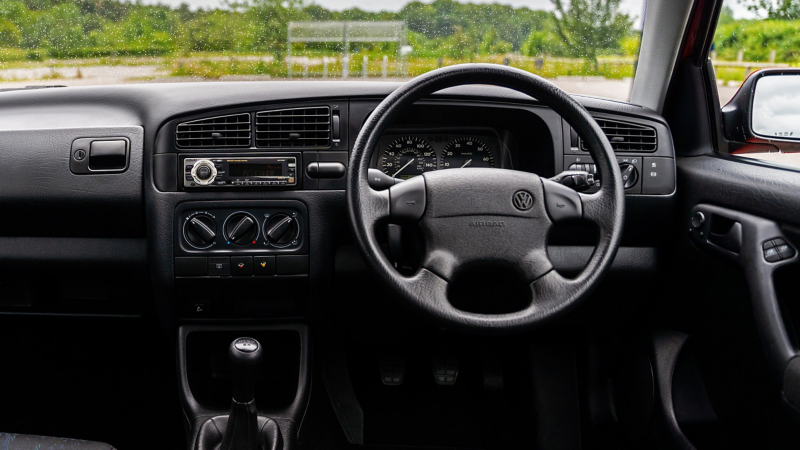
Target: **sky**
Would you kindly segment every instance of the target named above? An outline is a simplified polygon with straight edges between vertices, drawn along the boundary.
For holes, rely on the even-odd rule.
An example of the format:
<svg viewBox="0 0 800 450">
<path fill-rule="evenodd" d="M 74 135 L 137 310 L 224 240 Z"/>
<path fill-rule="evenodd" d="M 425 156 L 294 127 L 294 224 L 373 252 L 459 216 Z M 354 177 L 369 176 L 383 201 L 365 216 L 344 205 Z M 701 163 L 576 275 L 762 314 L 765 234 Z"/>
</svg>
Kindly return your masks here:
<svg viewBox="0 0 800 450">
<path fill-rule="evenodd" d="M 800 77 L 794 76 L 769 76 L 758 79 L 753 103 L 752 122 L 753 130 L 757 133 L 769 136 L 790 136 L 795 139 L 800 137 L 800 94 Z"/>
<path fill-rule="evenodd" d="M 333 10 L 342 10 L 356 7 L 368 11 L 381 11 L 386 10 L 397 11 L 412 0 L 306 0 L 307 3 L 314 3 Z M 463 2 L 474 3 L 495 3 L 508 4 L 517 7 L 526 6 L 532 9 L 552 9 L 552 2 L 548 0 L 470 0 L 466 1 L 458 0 Z M 142 3 L 153 4 L 160 3 L 176 7 L 183 3 L 189 4 L 192 9 L 218 7 L 223 4 L 222 0 L 142 0 Z M 622 0 L 622 9 L 638 19 L 641 15 L 643 0 Z M 727 0 L 725 4 L 734 10 L 734 16 L 738 18 L 750 16 L 738 1 Z M 433 0 L 421 0 L 426 4 Z"/>
</svg>

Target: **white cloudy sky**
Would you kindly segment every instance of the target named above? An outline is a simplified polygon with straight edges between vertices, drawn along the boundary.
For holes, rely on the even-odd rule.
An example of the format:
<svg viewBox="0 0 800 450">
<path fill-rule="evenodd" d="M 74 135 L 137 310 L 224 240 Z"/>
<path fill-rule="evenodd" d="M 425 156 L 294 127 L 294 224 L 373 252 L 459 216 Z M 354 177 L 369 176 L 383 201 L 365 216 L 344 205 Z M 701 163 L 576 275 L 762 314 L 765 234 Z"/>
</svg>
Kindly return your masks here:
<svg viewBox="0 0 800 450">
<path fill-rule="evenodd" d="M 798 89 L 800 78 L 793 76 L 768 76 L 758 80 L 754 97 L 752 120 L 753 129 L 759 134 L 771 136 L 786 136 L 789 132 L 794 139 L 800 137 L 800 93 Z"/>
<path fill-rule="evenodd" d="M 315 3 L 333 10 L 341 10 L 356 7 L 369 11 L 379 11 L 386 10 L 397 11 L 411 0 L 305 0 L 309 3 Z M 509 4 L 517 7 L 526 6 L 532 9 L 552 9 L 552 3 L 548 0 L 469 0 L 468 3 L 496 3 Z M 160 3 L 177 7 L 182 3 L 187 3 L 193 8 L 208 8 L 219 7 L 224 3 L 220 0 L 142 0 L 142 2 L 151 4 Z M 640 18 L 643 0 L 623 0 L 623 9 L 633 15 Z M 748 14 L 736 1 L 729 0 L 725 2 L 733 8 L 735 15 L 739 17 Z M 431 0 L 421 0 L 428 4 Z"/>
</svg>

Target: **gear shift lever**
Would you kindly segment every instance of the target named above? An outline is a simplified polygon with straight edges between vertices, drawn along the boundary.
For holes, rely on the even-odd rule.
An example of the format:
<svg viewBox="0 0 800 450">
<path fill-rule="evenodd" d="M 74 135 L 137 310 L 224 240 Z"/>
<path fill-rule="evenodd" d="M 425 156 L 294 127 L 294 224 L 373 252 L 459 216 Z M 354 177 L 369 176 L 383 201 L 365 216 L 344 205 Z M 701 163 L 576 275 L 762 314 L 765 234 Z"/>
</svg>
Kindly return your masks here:
<svg viewBox="0 0 800 450">
<path fill-rule="evenodd" d="M 254 401 L 256 380 L 259 367 L 263 359 L 263 348 L 257 340 L 250 338 L 239 338 L 233 341 L 229 349 L 229 358 L 232 364 L 233 376 L 233 400 L 240 403 L 247 403 Z"/>
<path fill-rule="evenodd" d="M 263 442 L 259 432 L 257 410 L 255 403 L 255 388 L 258 370 L 263 358 L 263 348 L 257 340 L 244 337 L 233 340 L 229 349 L 229 357 L 232 364 L 233 386 L 231 409 L 220 450 L 262 450 Z"/>
</svg>

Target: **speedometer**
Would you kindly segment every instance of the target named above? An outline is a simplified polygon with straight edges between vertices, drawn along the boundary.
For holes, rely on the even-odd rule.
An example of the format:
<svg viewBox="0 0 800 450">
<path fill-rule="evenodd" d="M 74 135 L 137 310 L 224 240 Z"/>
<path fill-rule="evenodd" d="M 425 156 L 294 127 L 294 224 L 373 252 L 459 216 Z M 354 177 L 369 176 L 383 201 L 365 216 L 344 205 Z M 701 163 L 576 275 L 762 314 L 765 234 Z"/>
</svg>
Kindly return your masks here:
<svg viewBox="0 0 800 450">
<path fill-rule="evenodd" d="M 442 154 L 442 168 L 446 169 L 451 168 L 480 167 L 487 168 L 491 168 L 495 167 L 494 156 L 492 151 L 486 144 L 479 140 L 471 137 L 464 137 L 455 139 L 448 143 Z"/>
<path fill-rule="evenodd" d="M 428 171 L 432 171 L 438 168 L 436 155 L 433 149 L 428 142 L 417 137 L 409 136 L 397 139 L 389 144 L 383 154 L 382 171 L 388 175 L 395 178 L 406 179 L 416 176 Z"/>
</svg>

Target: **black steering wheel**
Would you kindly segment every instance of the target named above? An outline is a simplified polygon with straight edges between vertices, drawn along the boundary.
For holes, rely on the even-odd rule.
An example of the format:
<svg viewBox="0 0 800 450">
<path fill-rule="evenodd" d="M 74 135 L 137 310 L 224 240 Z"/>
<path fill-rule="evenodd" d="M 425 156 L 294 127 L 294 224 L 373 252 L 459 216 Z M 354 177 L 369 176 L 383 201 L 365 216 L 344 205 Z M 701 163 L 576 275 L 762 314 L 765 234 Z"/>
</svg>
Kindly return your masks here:
<svg viewBox="0 0 800 450">
<path fill-rule="evenodd" d="M 347 191 L 349 216 L 357 243 L 368 265 L 373 268 L 390 292 L 445 325 L 477 331 L 514 331 L 532 326 L 565 311 L 587 295 L 611 265 L 620 241 L 624 218 L 624 190 L 618 165 L 609 141 L 590 114 L 565 92 L 542 78 L 521 70 L 492 64 L 466 64 L 442 68 L 420 76 L 403 85 L 382 101 L 369 117 L 357 138 L 349 160 Z M 431 171 L 378 192 L 368 184 L 369 162 L 381 135 L 399 114 L 418 100 L 447 87 L 482 84 L 505 87 L 527 94 L 557 112 L 572 126 L 587 145 L 601 176 L 602 185 L 599 191 L 590 195 L 578 193 L 563 185 L 528 172 L 479 168 Z M 460 271 L 476 264 L 495 264 L 514 271 L 524 277 L 529 288 L 530 304 L 522 310 L 504 314 L 480 314 L 457 309 L 448 300 L 448 285 Z M 590 260 L 577 277 L 568 279 L 556 272 L 547 254 L 547 239 L 553 224 L 567 220 L 587 220 L 599 227 L 599 241 Z M 418 272 L 406 277 L 397 271 L 381 250 L 375 234 L 376 226 L 386 222 L 418 226 L 425 241 L 425 251 Z"/>
</svg>

